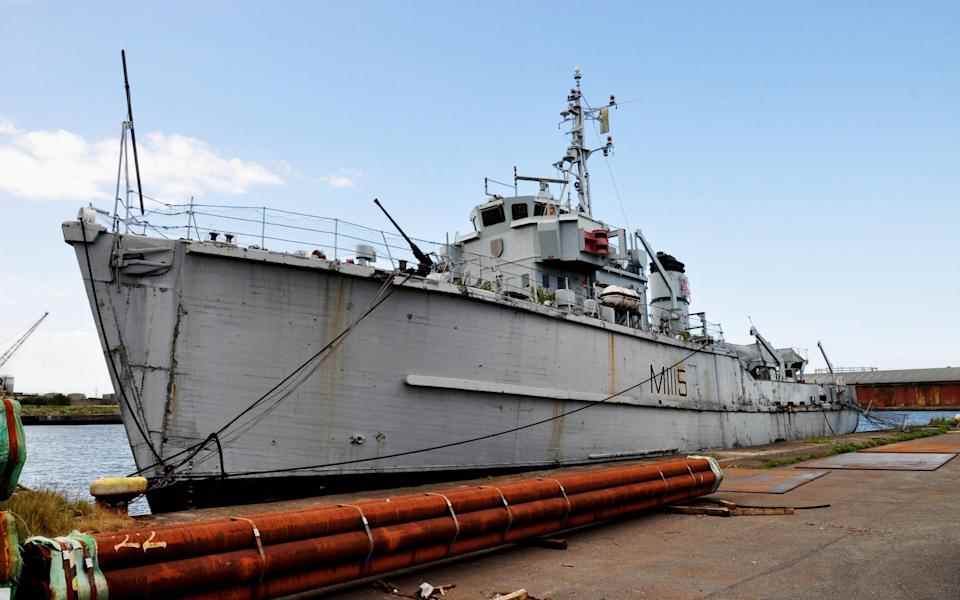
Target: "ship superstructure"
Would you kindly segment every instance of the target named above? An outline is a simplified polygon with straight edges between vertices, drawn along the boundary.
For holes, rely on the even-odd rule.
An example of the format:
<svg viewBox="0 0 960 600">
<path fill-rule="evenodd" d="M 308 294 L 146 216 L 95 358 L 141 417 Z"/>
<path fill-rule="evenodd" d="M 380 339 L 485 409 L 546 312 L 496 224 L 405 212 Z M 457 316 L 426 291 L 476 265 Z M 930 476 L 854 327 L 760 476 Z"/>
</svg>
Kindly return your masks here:
<svg viewBox="0 0 960 600">
<path fill-rule="evenodd" d="M 269 236 L 211 231 L 188 219 L 186 235 L 176 239 L 132 233 L 129 216 L 102 226 L 91 208 L 63 225 L 64 239 L 75 248 L 138 468 L 151 480 L 150 501 L 155 510 L 217 503 L 226 489 L 231 499 L 313 494 L 339 486 L 384 485 L 467 474 L 597 462 L 850 432 L 858 423 L 852 389 L 804 383 L 805 359 L 792 348 L 776 348 L 754 329 L 756 345 L 727 344 L 702 313 L 690 313 L 690 286 L 682 260 L 654 249 L 642 232 L 611 226 L 593 216 L 588 161 L 593 152 L 610 153 L 612 138 L 594 150 L 585 146 L 584 123 L 595 119 L 605 135 L 615 98 L 596 110 L 585 105 L 578 72 L 561 116 L 569 126 L 570 144 L 549 178 L 515 175 L 513 196 L 490 195 L 470 212 L 472 231 L 422 252 L 412 240 L 414 258 L 402 261 L 385 233 L 361 239 L 346 253 L 336 226 L 332 245 L 285 251 L 267 249 Z M 520 195 L 520 185 L 535 187 L 534 194 Z"/>
</svg>

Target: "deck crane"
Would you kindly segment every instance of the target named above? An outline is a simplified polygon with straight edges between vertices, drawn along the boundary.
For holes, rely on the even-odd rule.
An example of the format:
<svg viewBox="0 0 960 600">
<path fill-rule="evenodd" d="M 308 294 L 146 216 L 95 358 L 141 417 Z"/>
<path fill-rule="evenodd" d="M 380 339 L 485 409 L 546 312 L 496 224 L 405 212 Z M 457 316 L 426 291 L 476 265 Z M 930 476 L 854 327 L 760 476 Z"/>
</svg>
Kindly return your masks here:
<svg viewBox="0 0 960 600">
<path fill-rule="evenodd" d="M 0 356 L 0 369 L 4 366 L 35 331 L 39 326 L 48 316 L 50 312 L 45 312 L 37 321 Z M 0 391 L 5 391 L 7 386 L 5 377 L 0 376 Z"/>
<path fill-rule="evenodd" d="M 821 354 L 823 357 L 829 371 L 830 375 L 835 375 L 834 367 L 833 366 L 825 351 L 821 341 L 818 341 L 817 344 Z"/>
<path fill-rule="evenodd" d="M 754 336 L 758 342 L 758 343 L 773 359 L 775 363 L 778 380 L 783 378 L 785 367 L 783 360 L 777 353 L 772 345 L 765 337 L 760 334 L 756 327 L 751 324 L 750 335 Z"/>
</svg>

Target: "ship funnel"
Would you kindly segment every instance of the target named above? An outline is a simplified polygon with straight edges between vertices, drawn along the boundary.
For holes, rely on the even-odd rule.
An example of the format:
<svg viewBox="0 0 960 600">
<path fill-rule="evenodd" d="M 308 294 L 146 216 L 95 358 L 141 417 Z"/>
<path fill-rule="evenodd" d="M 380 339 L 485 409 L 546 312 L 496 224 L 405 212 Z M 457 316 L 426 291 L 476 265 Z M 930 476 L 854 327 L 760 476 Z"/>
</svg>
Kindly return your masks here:
<svg viewBox="0 0 960 600">
<path fill-rule="evenodd" d="M 656 252 L 657 260 L 650 263 L 651 316 L 653 323 L 663 330 L 675 335 L 685 334 L 689 327 L 689 310 L 690 296 L 689 283 L 685 273 L 685 264 L 681 262 L 671 255 L 663 252 Z M 664 268 L 662 275 L 657 266 L 657 261 Z M 677 300 L 674 306 L 673 296 Z"/>
</svg>

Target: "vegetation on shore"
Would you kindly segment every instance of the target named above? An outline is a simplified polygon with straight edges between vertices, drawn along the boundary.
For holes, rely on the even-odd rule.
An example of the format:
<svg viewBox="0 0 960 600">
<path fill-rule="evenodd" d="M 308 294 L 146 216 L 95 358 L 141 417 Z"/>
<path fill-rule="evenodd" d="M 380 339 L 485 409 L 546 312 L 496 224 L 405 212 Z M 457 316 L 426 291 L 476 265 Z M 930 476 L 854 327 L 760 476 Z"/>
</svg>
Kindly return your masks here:
<svg viewBox="0 0 960 600">
<path fill-rule="evenodd" d="M 23 417 L 47 417 L 51 416 L 66 417 L 114 416 L 120 414 L 118 405 L 109 404 L 105 405 L 21 405 L 21 413 Z"/>
<path fill-rule="evenodd" d="M 933 419 L 928 427 L 901 432 L 895 432 L 881 436 L 858 440 L 845 440 L 837 441 L 830 438 L 810 438 L 809 442 L 824 444 L 831 443 L 829 447 L 815 452 L 765 460 L 761 463 L 763 468 L 772 468 L 785 466 L 809 460 L 867 449 L 880 446 L 944 434 L 956 425 L 951 419 Z"/>
<path fill-rule="evenodd" d="M 51 537 L 65 535 L 74 530 L 89 532 L 101 532 L 118 530 L 131 525 L 133 521 L 130 517 L 102 509 L 88 501 L 71 499 L 59 491 L 47 489 L 34 490 L 21 487 L 7 501 L 0 503 L 0 510 L 12 512 L 16 517 L 18 531 L 21 541 L 32 535 Z"/>
</svg>

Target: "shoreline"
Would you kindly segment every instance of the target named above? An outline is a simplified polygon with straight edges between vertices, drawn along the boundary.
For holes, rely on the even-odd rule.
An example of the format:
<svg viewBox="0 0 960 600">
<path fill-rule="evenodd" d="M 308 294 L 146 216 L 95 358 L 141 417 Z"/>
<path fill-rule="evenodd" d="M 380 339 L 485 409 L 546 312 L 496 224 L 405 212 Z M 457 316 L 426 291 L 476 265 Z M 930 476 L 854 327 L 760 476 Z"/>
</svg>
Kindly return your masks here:
<svg viewBox="0 0 960 600">
<path fill-rule="evenodd" d="M 117 405 L 71 405 L 61 406 L 21 404 L 21 419 L 24 426 L 35 425 L 79 425 L 102 424 L 122 424 L 119 408 Z"/>
<path fill-rule="evenodd" d="M 23 426 L 42 425 L 81 425 L 104 424 L 123 424 L 119 413 L 115 414 L 91 415 L 39 415 L 29 416 L 25 415 L 21 417 Z"/>
</svg>

